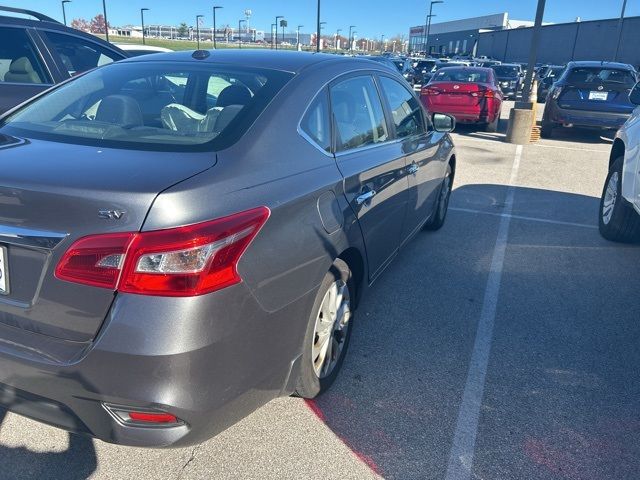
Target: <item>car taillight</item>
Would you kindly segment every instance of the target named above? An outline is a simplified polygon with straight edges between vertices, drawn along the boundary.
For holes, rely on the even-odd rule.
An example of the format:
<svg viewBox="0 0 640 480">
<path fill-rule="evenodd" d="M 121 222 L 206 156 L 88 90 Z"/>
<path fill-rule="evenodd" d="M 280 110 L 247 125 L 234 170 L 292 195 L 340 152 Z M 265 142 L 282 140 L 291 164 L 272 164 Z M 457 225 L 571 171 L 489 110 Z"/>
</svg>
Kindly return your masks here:
<svg viewBox="0 0 640 480">
<path fill-rule="evenodd" d="M 424 87 L 421 91 L 421 95 L 430 96 L 435 96 L 441 94 L 440 90 L 434 87 Z"/>
<path fill-rule="evenodd" d="M 495 98 L 495 93 L 493 90 L 489 89 L 484 89 L 486 90 L 480 90 L 476 92 L 471 93 L 471 96 L 481 98 Z"/>
<path fill-rule="evenodd" d="M 110 234 L 85 237 L 74 243 L 65 254 L 56 269 L 56 277 L 67 281 L 113 289 L 123 292 L 146 295 L 171 296 L 196 296 L 212 292 L 240 282 L 237 266 L 239 259 L 269 217 L 270 211 L 265 206 L 211 221 L 177 228 L 137 233 Z"/>
</svg>

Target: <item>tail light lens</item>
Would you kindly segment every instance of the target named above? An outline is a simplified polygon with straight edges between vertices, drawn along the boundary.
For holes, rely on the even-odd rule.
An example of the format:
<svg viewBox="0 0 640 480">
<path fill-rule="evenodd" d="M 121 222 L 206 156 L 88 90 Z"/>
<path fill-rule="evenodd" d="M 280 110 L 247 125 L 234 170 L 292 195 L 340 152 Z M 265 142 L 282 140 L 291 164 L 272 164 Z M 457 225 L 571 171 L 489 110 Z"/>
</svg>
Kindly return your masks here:
<svg viewBox="0 0 640 480">
<path fill-rule="evenodd" d="M 93 286 L 116 289 L 122 292 L 146 295 L 171 296 L 195 296 L 205 294 L 242 282 L 237 270 L 239 259 L 269 217 L 270 211 L 265 206 L 204 223 L 164 230 L 136 233 L 111 234 L 86 237 L 75 242 L 65 254 L 56 269 L 56 276 L 60 279 Z"/>
<path fill-rule="evenodd" d="M 433 96 L 440 95 L 440 90 L 434 87 L 424 87 L 421 91 L 421 95 L 429 96 Z"/>
<path fill-rule="evenodd" d="M 495 98 L 495 93 L 493 90 L 489 89 L 484 89 L 477 92 L 475 92 L 471 93 L 471 96 L 481 98 Z"/>
</svg>

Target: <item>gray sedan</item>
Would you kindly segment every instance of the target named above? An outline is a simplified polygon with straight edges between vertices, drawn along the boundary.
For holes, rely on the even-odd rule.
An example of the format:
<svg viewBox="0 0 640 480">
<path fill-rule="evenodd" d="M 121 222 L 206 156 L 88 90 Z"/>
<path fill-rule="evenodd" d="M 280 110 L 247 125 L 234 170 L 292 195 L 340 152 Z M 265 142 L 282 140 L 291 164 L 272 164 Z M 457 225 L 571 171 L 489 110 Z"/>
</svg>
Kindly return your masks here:
<svg viewBox="0 0 640 480">
<path fill-rule="evenodd" d="M 329 388 L 339 372 L 349 343 L 356 308 L 368 288 L 407 242 L 423 229 L 436 230 L 444 223 L 457 164 L 450 135 L 455 121 L 446 115 L 429 116 L 399 73 L 366 60 L 293 52 L 196 51 L 141 57 L 102 67 L 71 80 L 9 112 L 0 122 L 1 175 L 0 182 L 0 403 L 7 409 L 68 430 L 124 445 L 173 446 L 193 444 L 213 436 L 277 396 L 294 394 L 311 399 Z"/>
</svg>

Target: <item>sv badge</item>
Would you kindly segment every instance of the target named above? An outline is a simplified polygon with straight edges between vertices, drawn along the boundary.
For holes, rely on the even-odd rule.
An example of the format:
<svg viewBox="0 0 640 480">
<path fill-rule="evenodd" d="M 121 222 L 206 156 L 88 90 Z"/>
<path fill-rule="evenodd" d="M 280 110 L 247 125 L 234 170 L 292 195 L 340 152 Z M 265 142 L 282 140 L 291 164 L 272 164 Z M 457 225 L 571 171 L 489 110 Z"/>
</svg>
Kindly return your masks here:
<svg viewBox="0 0 640 480">
<path fill-rule="evenodd" d="M 109 220 L 118 220 L 122 219 L 126 212 L 121 210 L 100 210 L 98 213 L 99 218 Z"/>
</svg>

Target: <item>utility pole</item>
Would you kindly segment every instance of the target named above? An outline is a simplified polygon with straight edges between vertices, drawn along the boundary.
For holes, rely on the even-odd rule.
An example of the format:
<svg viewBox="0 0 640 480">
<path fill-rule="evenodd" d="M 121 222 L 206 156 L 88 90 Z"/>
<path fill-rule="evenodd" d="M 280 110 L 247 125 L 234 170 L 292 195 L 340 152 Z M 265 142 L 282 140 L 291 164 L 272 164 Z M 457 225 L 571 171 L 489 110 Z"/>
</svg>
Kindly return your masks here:
<svg viewBox="0 0 640 480">
<path fill-rule="evenodd" d="M 618 61 L 619 54 L 622 41 L 623 30 L 625 13 L 626 13 L 627 0 L 623 0 L 622 10 L 619 22 L 618 31 L 618 36 L 616 49 L 614 59 L 614 61 Z"/>
</svg>

